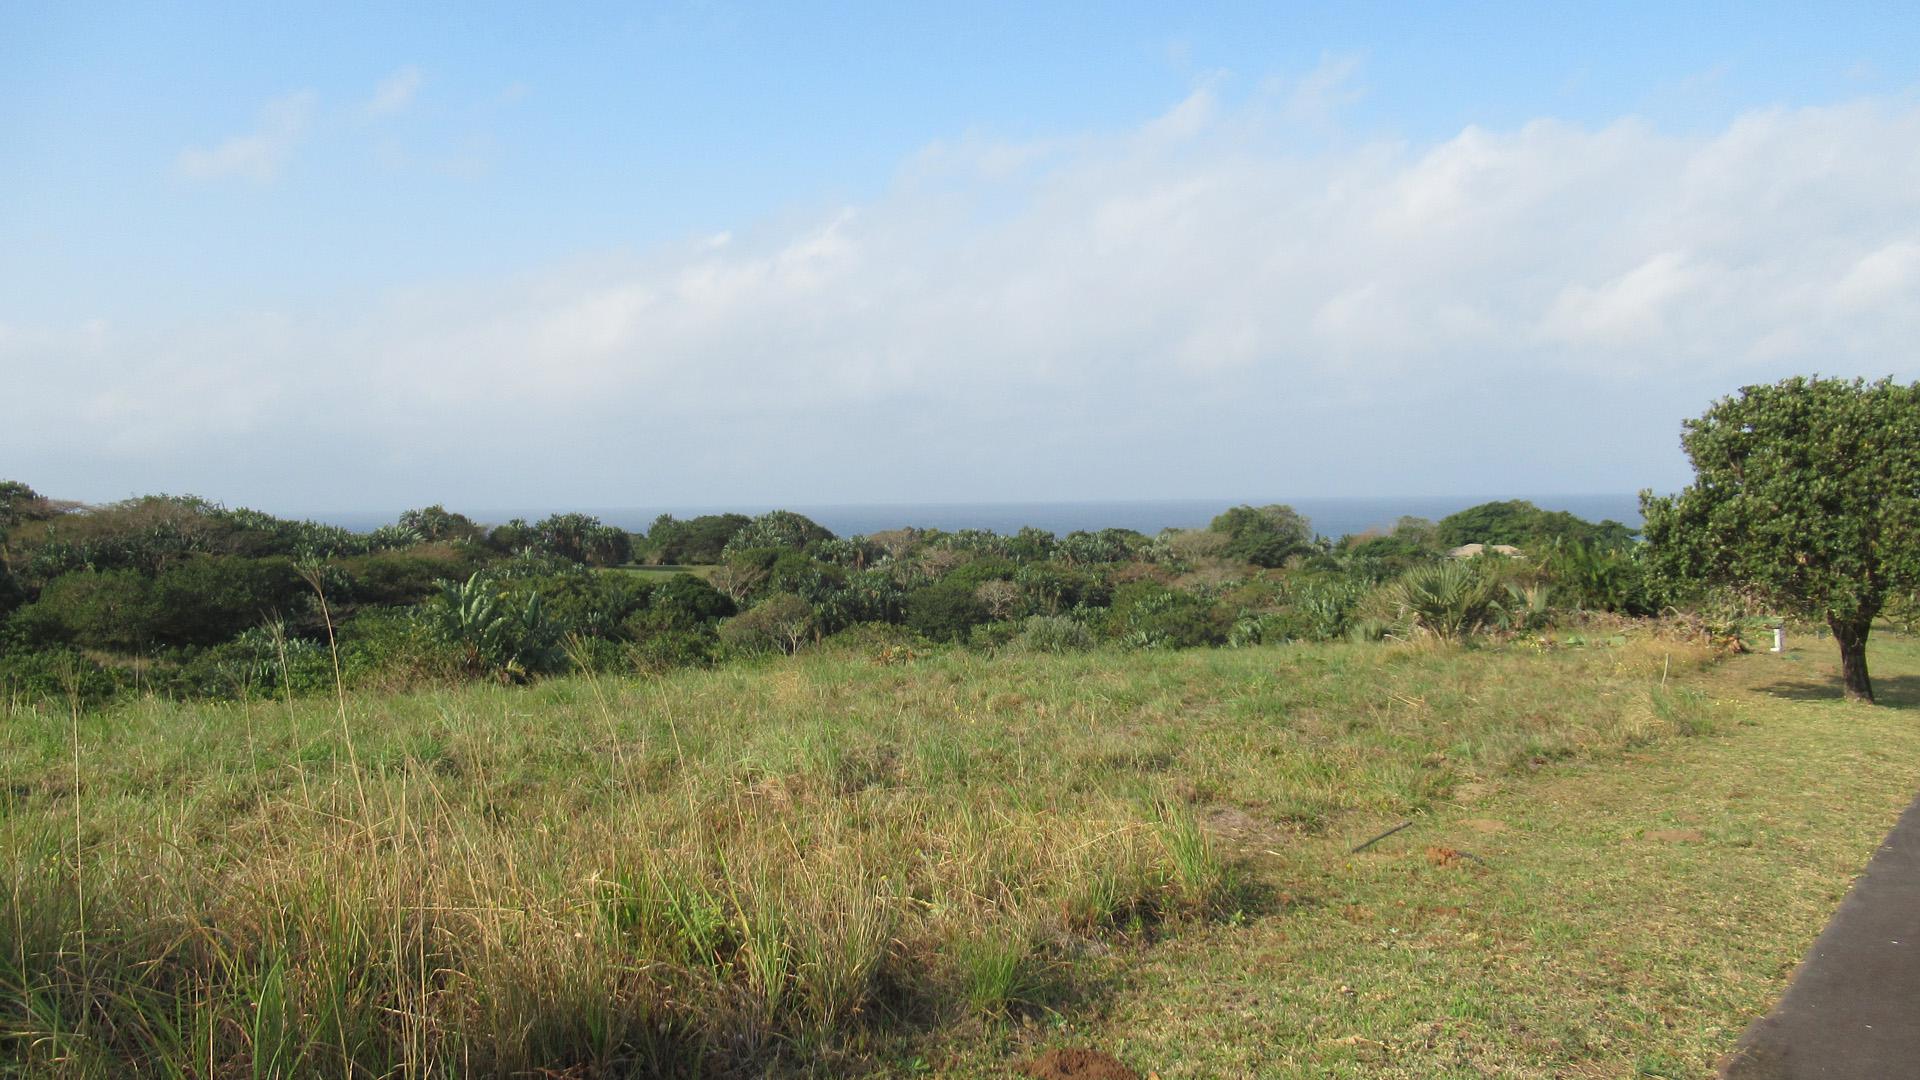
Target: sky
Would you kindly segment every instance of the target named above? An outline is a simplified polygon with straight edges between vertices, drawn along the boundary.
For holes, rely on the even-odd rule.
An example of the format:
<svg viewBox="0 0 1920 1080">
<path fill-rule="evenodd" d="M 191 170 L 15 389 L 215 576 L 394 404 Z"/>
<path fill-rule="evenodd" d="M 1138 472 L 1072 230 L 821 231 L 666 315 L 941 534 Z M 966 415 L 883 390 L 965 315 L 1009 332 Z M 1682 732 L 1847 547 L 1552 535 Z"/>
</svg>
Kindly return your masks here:
<svg viewBox="0 0 1920 1080">
<path fill-rule="evenodd" d="M 1305 497 L 1672 490 L 1688 481 L 1679 424 L 1738 387 L 1795 374 L 1920 378 L 1920 17 L 1909 5 L 1130 4 L 136 5 L 0 4 L 0 476 L 93 503 L 163 490 L 292 514 L 445 504 L 466 508 Z"/>
</svg>

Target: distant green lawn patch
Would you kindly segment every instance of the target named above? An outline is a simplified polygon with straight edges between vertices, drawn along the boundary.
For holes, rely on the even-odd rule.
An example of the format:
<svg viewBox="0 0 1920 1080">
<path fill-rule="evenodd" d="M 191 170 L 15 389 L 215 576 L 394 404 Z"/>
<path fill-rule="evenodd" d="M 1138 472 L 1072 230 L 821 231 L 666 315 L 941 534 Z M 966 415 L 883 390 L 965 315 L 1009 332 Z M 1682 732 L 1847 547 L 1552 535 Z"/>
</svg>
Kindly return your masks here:
<svg viewBox="0 0 1920 1080">
<path fill-rule="evenodd" d="M 608 568 L 606 572 L 624 573 L 649 578 L 666 578 L 681 574 L 690 574 L 705 580 L 709 580 L 719 567 L 714 565 L 643 565 L 634 564 Z"/>
</svg>

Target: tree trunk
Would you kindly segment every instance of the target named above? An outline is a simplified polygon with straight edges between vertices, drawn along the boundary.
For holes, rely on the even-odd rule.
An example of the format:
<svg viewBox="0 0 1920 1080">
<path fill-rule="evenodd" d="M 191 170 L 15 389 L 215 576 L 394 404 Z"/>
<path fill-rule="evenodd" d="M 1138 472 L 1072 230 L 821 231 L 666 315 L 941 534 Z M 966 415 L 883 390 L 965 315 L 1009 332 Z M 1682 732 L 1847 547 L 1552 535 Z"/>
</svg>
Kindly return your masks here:
<svg viewBox="0 0 1920 1080">
<path fill-rule="evenodd" d="M 1875 703 L 1866 658 L 1866 646 L 1872 620 L 1846 621 L 1830 617 L 1829 625 L 1839 646 L 1844 694 L 1848 700 L 1870 704 Z"/>
</svg>

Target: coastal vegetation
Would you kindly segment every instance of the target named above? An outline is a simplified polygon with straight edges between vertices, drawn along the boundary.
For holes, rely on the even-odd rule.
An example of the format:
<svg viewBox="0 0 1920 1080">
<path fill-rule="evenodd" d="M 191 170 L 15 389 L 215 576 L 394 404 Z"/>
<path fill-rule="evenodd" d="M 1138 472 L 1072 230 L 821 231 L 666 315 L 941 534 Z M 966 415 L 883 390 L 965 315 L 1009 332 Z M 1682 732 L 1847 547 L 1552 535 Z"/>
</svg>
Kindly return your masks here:
<svg viewBox="0 0 1920 1080">
<path fill-rule="evenodd" d="M 1663 606 L 1628 530 L 1514 502 L 1487 504 L 1434 523 L 1409 518 L 1382 532 L 1327 540 L 1287 506 L 1229 508 L 1202 530 L 992 533 L 908 528 L 841 538 L 798 513 L 663 518 L 636 535 L 575 512 L 488 527 L 434 505 L 365 534 L 177 496 L 150 496 L 92 508 L 54 501 L 15 481 L 0 489 L 0 695 L 96 704 L 117 697 L 240 699 L 333 692 L 336 673 L 345 687 L 393 689 L 486 679 L 515 682 L 582 669 L 600 675 L 654 673 L 837 645 L 916 652 L 955 647 L 987 655 L 1097 648 L 1156 649 L 1528 631 L 1557 609 L 1648 615 Z M 1527 557 L 1449 560 L 1450 542 L 1468 534 L 1521 542 Z"/>
</svg>

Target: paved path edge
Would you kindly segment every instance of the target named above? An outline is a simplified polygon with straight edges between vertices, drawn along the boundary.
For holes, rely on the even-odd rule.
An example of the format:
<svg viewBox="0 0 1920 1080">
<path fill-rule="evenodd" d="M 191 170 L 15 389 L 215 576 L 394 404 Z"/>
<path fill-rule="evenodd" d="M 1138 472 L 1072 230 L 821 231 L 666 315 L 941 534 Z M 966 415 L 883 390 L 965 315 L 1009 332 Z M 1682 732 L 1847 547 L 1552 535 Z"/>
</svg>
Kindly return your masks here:
<svg viewBox="0 0 1920 1080">
<path fill-rule="evenodd" d="M 1724 1080 L 1895 1080 L 1920 1077 L 1920 798 L 1915 798 L 1888 833 L 1795 972 L 1784 995 L 1768 1014 L 1751 1024 L 1719 1070 Z"/>
</svg>

